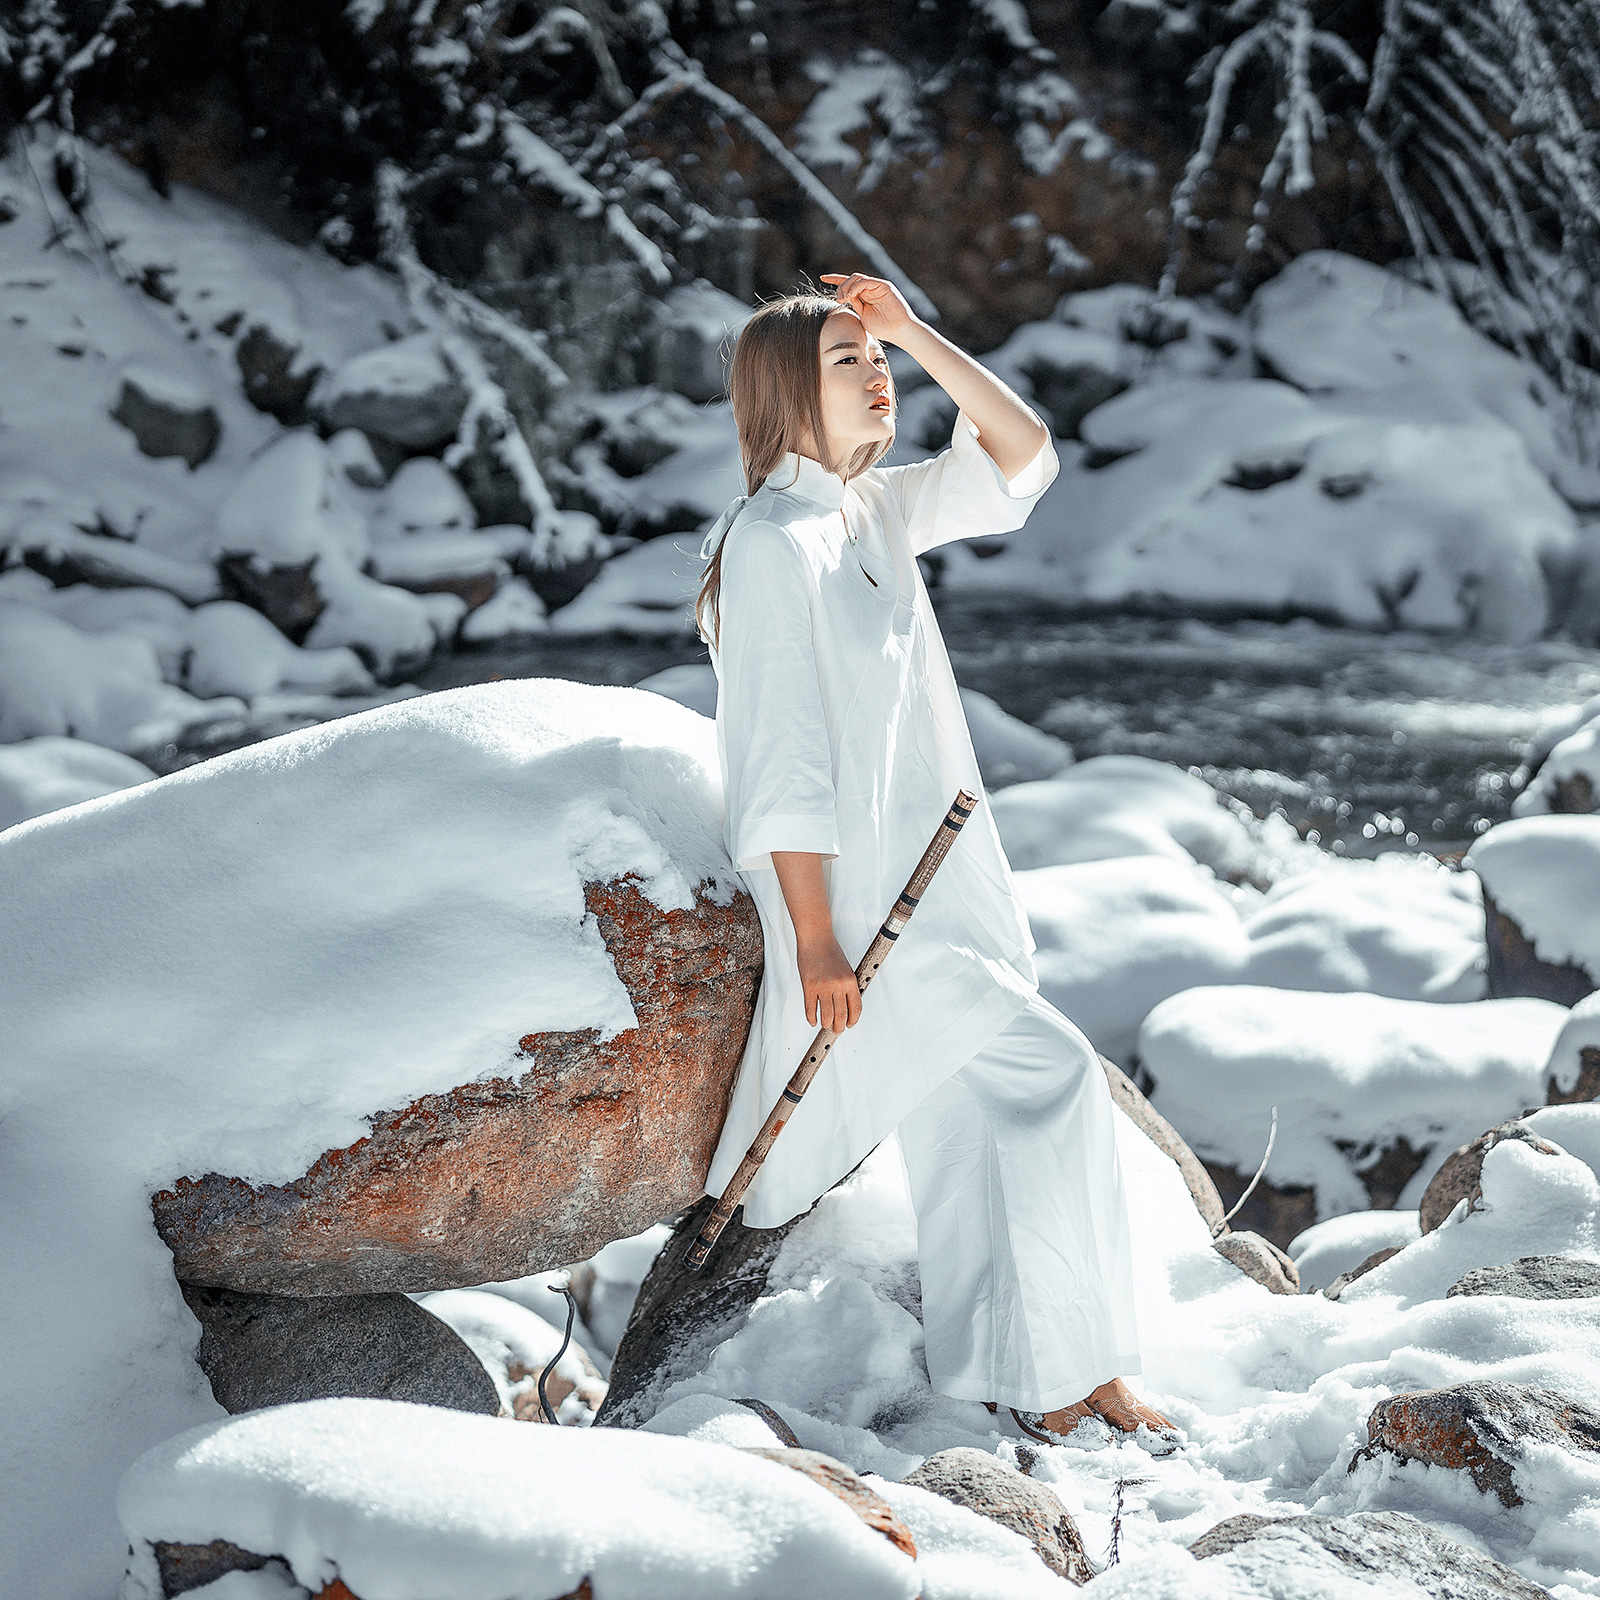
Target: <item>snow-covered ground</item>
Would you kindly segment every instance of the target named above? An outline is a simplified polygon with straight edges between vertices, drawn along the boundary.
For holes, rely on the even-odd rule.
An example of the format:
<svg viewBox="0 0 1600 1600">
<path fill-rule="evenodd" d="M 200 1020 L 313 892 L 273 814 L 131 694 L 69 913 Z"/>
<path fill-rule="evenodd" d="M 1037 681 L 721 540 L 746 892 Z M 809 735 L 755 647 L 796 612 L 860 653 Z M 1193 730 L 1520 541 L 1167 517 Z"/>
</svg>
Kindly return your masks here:
<svg viewBox="0 0 1600 1600">
<path fill-rule="evenodd" d="M 493 1600 L 508 1593 L 553 1596 L 590 1571 L 616 1596 L 745 1594 L 727 1563 L 734 1552 L 762 1576 L 762 1594 L 805 1596 L 825 1577 L 851 1595 L 920 1593 L 928 1600 L 1063 1600 L 1070 1591 L 1013 1538 L 898 1481 L 934 1451 L 968 1445 L 1015 1464 L 1023 1440 L 976 1405 L 937 1397 L 928 1386 L 916 1313 L 915 1227 L 893 1141 L 790 1234 L 749 1321 L 696 1372 L 654 1393 L 644 1439 L 607 1433 L 507 1437 L 487 1420 L 356 1402 L 328 1402 L 202 1428 L 151 1451 L 127 1476 L 119 1502 L 140 1578 L 153 1566 L 145 1540 L 228 1541 L 285 1555 L 302 1586 L 340 1577 L 404 1599 Z M 1526 1301 L 1445 1293 L 1470 1268 L 1559 1251 L 1600 1261 L 1600 1108 L 1567 1107 L 1538 1112 L 1530 1125 L 1562 1152 L 1547 1156 L 1511 1140 L 1484 1161 L 1484 1204 L 1417 1240 L 1414 1213 L 1375 1213 L 1344 1242 L 1403 1244 L 1403 1250 L 1332 1302 L 1319 1295 L 1273 1296 L 1218 1257 L 1174 1165 L 1118 1113 L 1118 1147 L 1132 1196 L 1144 1372 L 1136 1383 L 1186 1430 L 1186 1448 L 1162 1459 L 1088 1424 L 1067 1445 L 1034 1451 L 1029 1470 L 1069 1508 L 1098 1567 L 1096 1593 L 1240 1600 L 1318 1594 L 1415 1600 L 1407 1579 L 1340 1580 L 1312 1551 L 1196 1568 L 1185 1546 L 1227 1516 L 1403 1510 L 1510 1565 L 1563 1600 L 1600 1593 L 1600 1470 L 1556 1449 L 1528 1446 L 1512 1474 L 1524 1505 L 1508 1510 L 1456 1471 L 1359 1457 L 1369 1411 L 1391 1393 L 1485 1378 L 1546 1386 L 1590 1406 L 1600 1404 L 1600 1300 Z M 743 1397 L 771 1405 L 802 1442 L 860 1470 L 912 1528 L 921 1553 L 915 1581 L 796 1480 L 787 1484 L 733 1452 L 774 1442 Z M 542 1587 L 520 1588 L 509 1564 L 538 1560 Z M 396 1461 L 428 1462 L 425 1476 L 396 1471 Z M 637 1252 L 642 1273 L 658 1235 Z"/>
</svg>

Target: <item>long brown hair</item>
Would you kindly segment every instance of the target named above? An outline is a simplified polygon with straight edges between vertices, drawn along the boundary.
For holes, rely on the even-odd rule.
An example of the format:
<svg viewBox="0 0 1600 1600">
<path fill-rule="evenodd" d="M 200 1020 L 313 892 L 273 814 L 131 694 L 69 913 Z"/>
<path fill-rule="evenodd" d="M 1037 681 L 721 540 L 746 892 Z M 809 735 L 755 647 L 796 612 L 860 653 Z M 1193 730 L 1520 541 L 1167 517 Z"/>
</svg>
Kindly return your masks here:
<svg viewBox="0 0 1600 1600">
<path fill-rule="evenodd" d="M 799 453 L 803 443 L 815 451 L 823 466 L 848 481 L 873 465 L 889 449 L 889 443 L 861 445 L 842 465 L 829 457 L 821 406 L 820 337 L 827 318 L 844 307 L 831 297 L 805 291 L 760 306 L 740 332 L 730 361 L 729 392 L 737 432 L 747 493 L 754 493 L 789 452 Z M 701 638 L 715 644 L 720 634 L 720 591 L 725 535 L 706 567 L 694 609 Z M 891 406 L 895 398 L 891 381 Z"/>
</svg>

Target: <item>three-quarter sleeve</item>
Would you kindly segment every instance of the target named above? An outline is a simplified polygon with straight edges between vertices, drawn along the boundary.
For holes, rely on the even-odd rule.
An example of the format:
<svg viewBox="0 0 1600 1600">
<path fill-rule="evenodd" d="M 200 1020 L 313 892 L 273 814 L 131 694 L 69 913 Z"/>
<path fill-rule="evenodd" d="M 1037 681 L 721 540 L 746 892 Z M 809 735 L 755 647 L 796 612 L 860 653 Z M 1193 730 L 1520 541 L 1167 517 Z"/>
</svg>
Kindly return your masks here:
<svg viewBox="0 0 1600 1600">
<path fill-rule="evenodd" d="M 1049 433 L 1034 458 L 1009 481 L 981 444 L 976 428 L 963 412 L 957 414 L 950 447 L 928 461 L 879 470 L 897 501 L 915 555 L 957 539 L 1011 532 L 1019 529 L 1056 476 L 1060 465 Z"/>
<path fill-rule="evenodd" d="M 720 608 L 718 724 L 725 765 L 728 841 L 735 863 L 741 870 L 770 869 L 772 850 L 810 851 L 826 856 L 839 855 L 831 744 L 823 706 L 812 632 L 813 575 L 787 530 L 773 523 L 752 523 L 732 531 L 724 548 Z"/>
</svg>

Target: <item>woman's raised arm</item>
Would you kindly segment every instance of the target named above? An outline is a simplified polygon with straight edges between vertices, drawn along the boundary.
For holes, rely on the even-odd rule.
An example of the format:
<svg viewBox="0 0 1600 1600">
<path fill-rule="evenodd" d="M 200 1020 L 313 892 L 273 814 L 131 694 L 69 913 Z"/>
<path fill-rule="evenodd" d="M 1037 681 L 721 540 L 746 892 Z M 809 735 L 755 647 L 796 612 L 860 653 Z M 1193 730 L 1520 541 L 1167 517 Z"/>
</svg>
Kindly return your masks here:
<svg viewBox="0 0 1600 1600">
<path fill-rule="evenodd" d="M 859 274 L 824 274 L 821 281 L 832 284 L 840 305 L 858 313 L 868 334 L 904 350 L 937 382 L 977 428 L 981 445 L 1007 479 L 1015 478 L 1050 441 L 1049 432 L 1031 409 L 1007 385 L 913 313 L 898 289 L 886 280 Z"/>
</svg>

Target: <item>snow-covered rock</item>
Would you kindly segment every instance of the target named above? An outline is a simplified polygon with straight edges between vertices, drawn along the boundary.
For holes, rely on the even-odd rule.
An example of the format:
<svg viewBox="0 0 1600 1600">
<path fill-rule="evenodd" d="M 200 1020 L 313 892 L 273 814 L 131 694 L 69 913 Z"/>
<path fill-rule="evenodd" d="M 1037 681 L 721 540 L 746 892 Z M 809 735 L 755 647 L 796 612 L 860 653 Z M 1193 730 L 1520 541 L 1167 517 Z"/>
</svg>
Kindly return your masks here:
<svg viewBox="0 0 1600 1600">
<path fill-rule="evenodd" d="M 1454 1149 L 1509 1114 L 1542 1101 L 1544 1067 L 1567 1013 L 1552 1003 L 1524 998 L 1441 1005 L 1370 994 L 1319 994 L 1242 986 L 1188 990 L 1162 1003 L 1144 1020 L 1136 1049 L 1155 1082 L 1154 1102 L 1201 1156 L 1253 1171 L 1272 1107 L 1279 1108 L 1278 1134 L 1266 1175 L 1270 1182 L 1315 1186 L 1318 1219 L 1370 1207 L 1359 1171 L 1402 1138 L 1422 1159 L 1399 1199 L 1402 1209 L 1416 1204 L 1433 1173 Z"/>
<path fill-rule="evenodd" d="M 670 290 L 663 303 L 661 321 L 655 339 L 656 382 L 697 403 L 721 399 L 725 393 L 727 365 L 736 337 L 751 314 L 751 308 L 727 293 L 703 281 Z"/>
<path fill-rule="evenodd" d="M 1064 741 L 1010 715 L 991 697 L 963 687 L 959 693 L 985 787 L 992 788 L 1054 776 L 1073 763 L 1073 751 Z"/>
<path fill-rule="evenodd" d="M 1315 1224 L 1292 1240 L 1287 1249 L 1301 1276 L 1301 1293 L 1312 1293 L 1328 1287 L 1340 1275 L 1353 1270 L 1377 1251 L 1404 1246 L 1420 1237 L 1417 1211 L 1372 1210 L 1346 1213 Z"/>
<path fill-rule="evenodd" d="M 164 682 L 157 650 L 147 639 L 128 633 L 88 634 L 58 618 L 13 601 L 0 601 L 0 744 L 43 735 L 68 737 L 130 752 L 176 739 L 189 726 L 244 711 L 237 699 L 201 700 Z"/>
<path fill-rule="evenodd" d="M 805 1473 L 723 1446 L 627 1430 L 518 1426 L 452 1411 L 361 1400 L 332 1400 L 265 1411 L 194 1429 L 148 1452 L 131 1467 L 118 1492 L 118 1513 L 133 1549 L 125 1592 L 133 1600 L 160 1600 L 157 1542 L 204 1544 L 217 1540 L 282 1561 L 302 1587 L 320 1588 L 336 1576 L 356 1595 L 388 1595 L 403 1600 L 497 1600 L 527 1591 L 530 1572 L 549 1596 L 573 1593 L 586 1581 L 617 1600 L 716 1600 L 758 1593 L 773 1600 L 809 1600 L 820 1584 L 862 1600 L 911 1600 L 923 1590 L 915 1563 Z"/>
<path fill-rule="evenodd" d="M 1483 916 L 1477 883 L 1470 874 L 1452 873 L 1423 858 L 1396 857 L 1375 862 L 1340 862 L 1278 882 L 1243 920 L 1251 949 L 1245 983 L 1287 989 L 1372 992 L 1400 999 L 1453 1002 L 1485 997 Z"/>
<path fill-rule="evenodd" d="M 1017 872 L 1014 879 L 1037 947 L 1034 957 L 1042 993 L 1082 1029 L 1097 1049 L 1119 1063 L 1129 1062 L 1141 1022 L 1159 1002 L 1185 989 L 1238 982 L 1249 960 L 1249 940 L 1236 910 L 1211 879 L 1191 862 L 1153 854 L 1080 862 Z"/>
<path fill-rule="evenodd" d="M 1513 815 L 1518 817 L 1552 813 L 1588 813 L 1600 809 L 1600 703 L 1590 701 L 1581 708 L 1579 720 L 1546 750 L 1529 753 L 1539 757 L 1536 773 L 1513 803 Z"/>
<path fill-rule="evenodd" d="M 1242 866 L 1251 850 L 1249 836 L 1240 820 L 1220 804 L 1214 791 L 1203 781 L 1171 765 L 1142 757 L 1117 755 L 1093 757 L 1050 779 L 1016 785 L 993 797 L 993 814 L 1011 866 L 1019 870 L 1140 855 L 1161 856 L 1182 862 L 1198 861 L 1221 873 Z"/>
<path fill-rule="evenodd" d="M 1443 1297 L 1467 1272 L 1480 1267 L 1510 1263 L 1534 1254 L 1568 1254 L 1600 1260 L 1600 1176 L 1589 1161 L 1561 1147 L 1536 1127 L 1533 1138 L 1502 1138 L 1482 1154 L 1478 1180 L 1481 1193 L 1475 1206 L 1457 1205 L 1441 1223 L 1345 1288 L 1342 1299 L 1355 1301 L 1393 1295 L 1409 1305 Z M 1600 1124 L 1600 1106 L 1565 1109 Z"/>
<path fill-rule="evenodd" d="M 1594 912 L 1600 904 L 1600 816 L 1533 816 L 1518 818 L 1489 830 L 1475 843 L 1464 864 L 1477 872 L 1497 908 L 1513 920 L 1540 962 L 1553 966 L 1575 965 L 1588 975 L 1591 986 L 1600 982 L 1600 919 Z"/>
<path fill-rule="evenodd" d="M 355 653 L 347 648 L 303 649 L 291 644 L 259 611 L 235 602 L 216 602 L 198 608 L 187 618 L 187 659 L 183 676 L 192 692 L 203 697 L 233 695 L 248 699 L 283 689 L 308 689 L 330 694 L 370 690 L 374 681 Z"/>
<path fill-rule="evenodd" d="M 1548 377 L 1472 327 L 1453 303 L 1430 289 L 1360 258 L 1321 249 L 1298 256 L 1254 294 L 1248 314 L 1254 351 L 1273 373 L 1309 394 L 1351 395 L 1379 390 L 1398 408 L 1410 401 L 1417 414 L 1453 410 L 1466 417 L 1482 411 L 1497 417 L 1518 434 L 1533 465 L 1575 499 L 1591 498 L 1600 487 L 1600 476 L 1574 459 L 1570 404 Z"/>
<path fill-rule="evenodd" d="M 313 390 L 309 400 L 331 429 L 356 428 L 406 449 L 419 450 L 437 446 L 453 439 L 467 402 L 466 389 L 444 359 L 435 336 L 421 332 L 360 353 L 323 378 Z"/>
<path fill-rule="evenodd" d="M 1600 1098 L 1600 992 L 1580 1000 L 1570 1012 L 1552 1050 L 1546 1069 L 1547 1100 L 1551 1105 L 1566 1101 L 1586 1101 Z"/>
<path fill-rule="evenodd" d="M 453 1093 L 488 1104 L 526 1074 L 535 1125 L 550 1109 L 536 1053 L 550 1034 L 613 1062 L 646 1025 L 583 889 L 631 873 L 637 926 L 693 919 L 696 905 L 737 909 L 720 837 L 716 755 L 710 724 L 653 696 L 539 679 L 423 696 L 231 754 L 0 833 L 0 1114 L 14 1135 L 0 1177 L 3 1210 L 0 1395 L 15 1478 L 0 1510 L 0 1586 L 54 1596 L 106 1592 L 124 1551 L 111 1519 L 110 1488 L 125 1465 L 150 1444 L 218 1414 L 191 1359 L 196 1332 L 151 1219 L 149 1196 L 180 1177 L 224 1173 L 279 1199 L 322 1155 L 372 1138 L 374 1113 Z M 674 1184 L 673 1196 L 629 1188 L 639 1210 L 558 1248 L 566 1261 L 640 1228 L 699 1191 L 723 1092 L 687 1071 L 733 1071 L 743 1025 L 722 1054 L 678 1051 L 637 1092 L 700 1099 L 701 1135 L 670 1131 L 650 1171 Z M 643 1103 L 613 1068 L 595 1071 L 592 1114 L 613 1131 L 624 1162 L 645 1158 Z M 578 1195 L 607 1165 L 586 1143 L 545 1145 L 535 1132 L 529 1150 L 558 1191 Z M 529 1205 L 529 1184 L 502 1167 L 515 1198 L 484 1205 L 486 1222 L 583 1228 L 573 1207 Z M 445 1162 L 453 1134 L 447 1124 L 429 1159 Z"/>
<path fill-rule="evenodd" d="M 146 782 L 155 774 L 131 757 L 84 740 L 43 735 L 0 746 L 0 831 L 28 819 Z"/>
<path fill-rule="evenodd" d="M 553 632 L 578 635 L 615 631 L 644 636 L 688 636 L 694 633 L 693 606 L 704 567 L 698 556 L 698 541 L 664 534 L 613 557 L 601 567 L 598 576 L 569 603 L 552 612 L 548 624 Z"/>
</svg>

